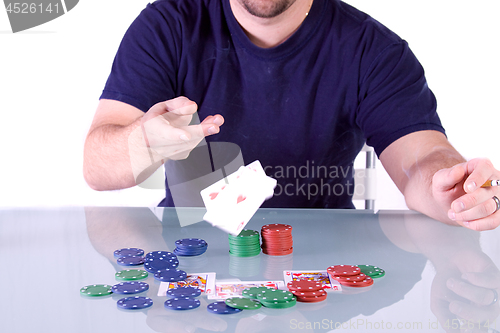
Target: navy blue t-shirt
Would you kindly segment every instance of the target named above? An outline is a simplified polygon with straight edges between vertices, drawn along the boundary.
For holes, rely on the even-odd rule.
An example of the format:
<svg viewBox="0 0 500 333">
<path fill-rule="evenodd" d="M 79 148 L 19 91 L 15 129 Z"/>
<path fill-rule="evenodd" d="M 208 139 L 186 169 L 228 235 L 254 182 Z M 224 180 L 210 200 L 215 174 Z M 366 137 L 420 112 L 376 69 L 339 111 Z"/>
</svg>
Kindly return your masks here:
<svg viewBox="0 0 500 333">
<path fill-rule="evenodd" d="M 374 148 L 378 155 L 390 144 L 404 135 L 421 130 L 435 130 L 444 132 L 437 114 L 435 97 L 427 85 L 423 69 L 406 42 L 368 15 L 338 0 L 315 0 L 302 25 L 289 39 L 274 48 L 264 49 L 252 44 L 233 15 L 228 0 L 158 0 L 145 8 L 126 32 L 113 64 L 112 70 L 101 98 L 117 100 L 134 106 L 145 112 L 156 103 L 184 95 L 198 104 L 200 119 L 219 113 L 226 119 L 219 134 L 207 137 L 208 142 L 232 142 L 240 147 L 245 164 L 259 159 L 268 175 L 278 180 L 274 198 L 265 202 L 264 207 L 331 208 L 352 208 L 352 163 L 365 142 Z M 174 206 L 168 186 L 166 196 L 160 206 Z M 174 183 L 182 183 L 182 179 L 166 179 Z"/>
</svg>

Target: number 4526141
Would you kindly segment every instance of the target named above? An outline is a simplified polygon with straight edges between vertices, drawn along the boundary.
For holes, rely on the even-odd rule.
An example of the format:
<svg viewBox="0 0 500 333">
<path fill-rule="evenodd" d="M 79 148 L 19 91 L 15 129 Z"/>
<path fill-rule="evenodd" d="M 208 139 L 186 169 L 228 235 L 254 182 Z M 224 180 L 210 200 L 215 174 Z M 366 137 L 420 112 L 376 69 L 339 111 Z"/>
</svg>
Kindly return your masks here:
<svg viewBox="0 0 500 333">
<path fill-rule="evenodd" d="M 19 14 L 23 14 L 48 13 L 53 13 L 51 12 L 59 13 L 59 3 L 52 4 L 52 3 L 45 5 L 41 3 L 40 4 L 32 3 L 9 3 L 6 8 L 6 10 L 10 15 L 10 13 Z"/>
</svg>

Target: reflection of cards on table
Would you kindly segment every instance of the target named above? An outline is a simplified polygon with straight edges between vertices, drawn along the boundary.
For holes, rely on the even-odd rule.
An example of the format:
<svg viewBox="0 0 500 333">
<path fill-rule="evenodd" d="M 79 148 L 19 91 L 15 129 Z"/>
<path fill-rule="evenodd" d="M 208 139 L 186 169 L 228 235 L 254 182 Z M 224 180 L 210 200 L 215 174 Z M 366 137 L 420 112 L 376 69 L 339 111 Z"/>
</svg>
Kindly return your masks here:
<svg viewBox="0 0 500 333">
<path fill-rule="evenodd" d="M 172 282 L 161 282 L 159 287 L 158 296 L 166 296 L 167 290 L 172 289 L 178 287 L 184 287 L 189 286 L 194 287 L 199 289 L 208 296 L 209 296 L 215 293 L 215 287 L 216 273 L 212 272 L 208 273 L 192 273 L 188 274 L 186 279 L 182 281 Z"/>
<path fill-rule="evenodd" d="M 329 273 L 325 270 L 307 270 L 303 271 L 283 271 L 285 287 L 291 280 L 305 280 L 318 281 L 322 282 L 324 290 L 328 292 L 341 292 L 342 288 L 339 282 L 330 278 Z"/>
<path fill-rule="evenodd" d="M 225 299 L 231 297 L 242 297 L 242 291 L 247 288 L 256 287 L 265 287 L 277 289 L 285 289 L 285 285 L 283 281 L 237 281 L 235 282 L 216 282 L 216 290 L 215 294 L 208 295 L 208 299 Z"/>
<path fill-rule="evenodd" d="M 238 235 L 265 200 L 269 199 L 273 196 L 277 181 L 272 178 L 267 176 L 259 161 L 257 160 L 246 166 L 240 167 L 237 171 L 206 188 L 200 192 L 207 211 L 203 218 L 204 220 L 221 229 L 231 234 Z"/>
</svg>

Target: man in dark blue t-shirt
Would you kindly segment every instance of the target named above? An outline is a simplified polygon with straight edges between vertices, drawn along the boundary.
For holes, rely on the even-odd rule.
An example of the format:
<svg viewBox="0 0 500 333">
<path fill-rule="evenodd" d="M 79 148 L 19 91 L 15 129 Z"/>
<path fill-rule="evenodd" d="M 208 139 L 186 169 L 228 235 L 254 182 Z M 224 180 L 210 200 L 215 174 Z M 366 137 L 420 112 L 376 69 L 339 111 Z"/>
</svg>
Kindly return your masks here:
<svg viewBox="0 0 500 333">
<path fill-rule="evenodd" d="M 269 176 L 278 180 L 279 193 L 265 204 L 269 207 L 325 208 L 352 208 L 352 162 L 365 142 L 374 148 L 382 163 L 405 197 L 408 206 L 446 223 L 463 225 L 476 230 L 492 229 L 500 225 L 500 202 L 495 195 L 499 190 L 479 187 L 487 180 L 500 178 L 500 173 L 485 159 L 465 160 L 448 142 L 436 111 L 436 101 L 426 82 L 424 71 L 405 41 L 369 16 L 338 0 L 159 0 L 147 6 L 128 29 L 118 51 L 85 145 L 85 179 L 96 190 L 110 190 L 131 187 L 141 182 L 164 163 L 176 171 L 166 177 L 169 185 L 183 183 L 184 170 L 197 162 L 185 158 L 196 148 L 209 147 L 218 142 L 229 142 L 239 146 L 245 164 L 259 159 Z M 162 205 L 171 206 L 175 204 L 168 186 Z M 313 187 L 322 191 L 312 195 L 303 189 Z"/>
</svg>

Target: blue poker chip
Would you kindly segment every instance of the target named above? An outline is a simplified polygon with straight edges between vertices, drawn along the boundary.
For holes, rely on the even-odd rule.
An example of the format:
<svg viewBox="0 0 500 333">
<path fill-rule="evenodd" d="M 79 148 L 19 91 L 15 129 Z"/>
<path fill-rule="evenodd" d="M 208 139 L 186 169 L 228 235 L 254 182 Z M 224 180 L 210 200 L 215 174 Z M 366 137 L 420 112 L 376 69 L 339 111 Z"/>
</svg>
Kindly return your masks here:
<svg viewBox="0 0 500 333">
<path fill-rule="evenodd" d="M 154 252 L 150 252 L 145 255 L 145 259 L 149 261 L 150 260 L 163 258 L 161 259 L 177 259 L 177 257 L 174 253 L 167 251 L 152 251 Z"/>
<path fill-rule="evenodd" d="M 144 254 L 144 250 L 137 248 L 125 248 L 121 249 L 114 251 L 114 257 L 117 258 L 129 256 L 143 256 Z"/>
<path fill-rule="evenodd" d="M 117 258 L 117 262 L 119 265 L 126 266 L 131 266 L 142 265 L 144 262 L 144 257 L 140 256 L 125 256 Z"/>
<path fill-rule="evenodd" d="M 178 249 L 179 248 L 200 248 L 205 247 L 208 245 L 206 241 L 202 239 L 196 238 L 184 238 L 186 239 L 181 239 L 176 241 L 175 243 Z"/>
<path fill-rule="evenodd" d="M 202 254 L 206 252 L 206 248 L 202 250 L 183 250 L 176 248 L 173 252 L 179 256 L 197 256 Z"/>
<path fill-rule="evenodd" d="M 152 273 L 157 273 L 167 269 L 174 269 L 179 266 L 179 261 L 177 260 L 173 261 L 156 259 L 152 261 L 148 261 L 144 263 L 144 269 L 149 272 Z"/>
<path fill-rule="evenodd" d="M 137 309 L 142 309 L 150 307 L 154 304 L 152 299 L 147 297 L 136 296 L 134 297 L 129 297 L 123 298 L 117 301 L 117 305 L 119 308 L 132 310 Z"/>
<path fill-rule="evenodd" d="M 210 304 L 207 306 L 207 310 L 212 313 L 221 314 L 230 314 L 237 313 L 243 311 L 243 310 L 235 308 L 229 306 L 223 301 L 217 301 L 219 302 L 214 302 Z"/>
<path fill-rule="evenodd" d="M 187 278 L 187 274 L 185 271 L 174 269 L 167 269 L 161 271 L 154 274 L 154 278 L 157 280 L 164 282 L 172 282 L 185 280 Z"/>
<path fill-rule="evenodd" d="M 186 287 L 179 287 L 171 289 L 168 290 L 166 294 L 173 297 L 178 298 L 193 297 L 197 297 L 201 295 L 201 290 L 197 288 L 189 286 L 184 286 Z"/>
<path fill-rule="evenodd" d="M 206 241 L 202 239 L 196 238 L 186 238 L 175 241 L 176 247 L 174 250 L 174 254 L 178 256 L 195 256 L 200 255 L 206 252 L 208 245 Z"/>
<path fill-rule="evenodd" d="M 143 292 L 148 290 L 149 289 L 149 285 L 148 284 L 144 282 L 133 281 L 129 281 L 127 282 L 123 282 L 116 284 L 112 286 L 112 292 L 118 294 L 133 294 Z"/>
<path fill-rule="evenodd" d="M 164 304 L 165 308 L 176 310 L 187 310 L 197 308 L 199 307 L 201 303 L 198 299 L 194 298 L 184 297 L 186 298 L 176 298 L 168 299 Z"/>
</svg>

